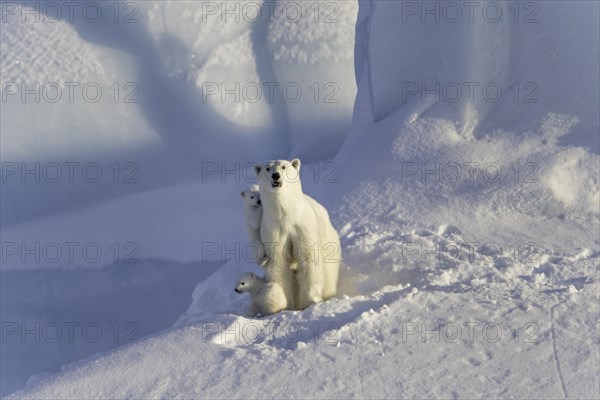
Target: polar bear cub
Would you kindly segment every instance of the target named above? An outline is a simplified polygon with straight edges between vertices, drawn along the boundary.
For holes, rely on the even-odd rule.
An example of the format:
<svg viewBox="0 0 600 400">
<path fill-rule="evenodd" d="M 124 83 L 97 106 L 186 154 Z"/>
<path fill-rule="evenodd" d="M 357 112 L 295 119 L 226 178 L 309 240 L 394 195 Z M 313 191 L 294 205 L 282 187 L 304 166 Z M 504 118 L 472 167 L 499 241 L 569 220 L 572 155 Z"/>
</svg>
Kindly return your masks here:
<svg viewBox="0 0 600 400">
<path fill-rule="evenodd" d="M 258 185 L 252 185 L 241 193 L 244 204 L 244 216 L 250 243 L 256 250 L 256 254 L 255 261 L 260 265 L 264 265 L 266 262 L 264 246 L 260 238 L 260 228 L 263 211 Z"/>
<path fill-rule="evenodd" d="M 327 210 L 311 197 L 303 193 L 300 177 L 300 159 L 288 160 L 275 160 L 254 168 L 259 180 L 260 195 L 263 211 L 260 227 L 260 235 L 267 257 L 265 276 L 269 282 L 278 283 L 295 309 L 303 309 L 314 303 L 320 302 L 336 295 L 341 254 L 339 236 L 331 223 Z"/>
<path fill-rule="evenodd" d="M 265 281 L 265 279 L 258 276 L 252 272 L 248 272 L 241 275 L 236 285 L 235 292 L 240 293 L 249 292 L 251 303 L 248 309 L 248 315 L 252 317 L 257 316 L 264 316 L 273 314 L 286 309 L 290 308 L 287 299 L 283 290 L 279 284 Z"/>
</svg>

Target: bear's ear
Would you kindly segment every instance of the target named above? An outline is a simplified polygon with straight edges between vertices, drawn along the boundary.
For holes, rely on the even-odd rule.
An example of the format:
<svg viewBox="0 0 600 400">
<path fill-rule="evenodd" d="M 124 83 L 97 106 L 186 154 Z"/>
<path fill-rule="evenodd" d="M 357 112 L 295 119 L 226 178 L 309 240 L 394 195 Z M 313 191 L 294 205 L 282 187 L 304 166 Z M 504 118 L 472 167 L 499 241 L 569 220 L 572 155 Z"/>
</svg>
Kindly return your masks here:
<svg viewBox="0 0 600 400">
<path fill-rule="evenodd" d="M 256 276 L 253 272 L 250 272 L 250 276 L 253 278 L 257 277 Z"/>
<path fill-rule="evenodd" d="M 245 192 L 243 191 L 239 193 L 242 195 L 240 196 L 245 197 Z"/>
<path fill-rule="evenodd" d="M 261 170 L 261 166 L 259 165 L 255 165 L 254 168 L 254 170 L 257 176 L 259 175 Z"/>
<path fill-rule="evenodd" d="M 296 158 L 292 160 L 291 159 L 291 163 L 294 168 L 298 170 L 300 169 L 301 162 L 300 161 L 298 158 Z"/>
</svg>

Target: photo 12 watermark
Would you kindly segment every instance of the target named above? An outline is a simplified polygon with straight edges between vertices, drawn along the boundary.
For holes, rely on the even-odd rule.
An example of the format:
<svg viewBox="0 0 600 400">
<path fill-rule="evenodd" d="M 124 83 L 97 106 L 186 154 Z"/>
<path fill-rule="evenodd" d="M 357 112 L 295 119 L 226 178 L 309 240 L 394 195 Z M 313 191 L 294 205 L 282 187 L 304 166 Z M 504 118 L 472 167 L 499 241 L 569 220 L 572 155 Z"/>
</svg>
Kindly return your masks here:
<svg viewBox="0 0 600 400">
<path fill-rule="evenodd" d="M 283 83 L 274 81 L 256 82 L 209 82 L 207 81 L 202 83 L 201 87 L 202 91 L 202 101 L 205 103 L 211 100 L 223 103 L 231 102 L 238 103 L 244 102 L 253 104 L 261 102 L 272 104 L 280 100 L 288 104 L 301 102 L 303 100 L 319 104 L 338 104 L 340 101 L 337 96 L 340 90 L 339 84 L 335 82 L 315 82 L 309 85 L 304 85 L 297 82 L 287 82 Z"/>
<path fill-rule="evenodd" d="M 82 102 L 88 104 L 94 104 L 100 102 L 103 98 L 111 102 L 127 104 L 130 103 L 139 103 L 139 94 L 140 88 L 136 82 L 114 82 L 109 85 L 93 81 L 83 82 L 72 81 L 64 82 L 12 82 L 2 82 L 1 88 L 2 98 L 2 103 L 14 102 L 27 103 L 71 104 Z"/>
<path fill-rule="evenodd" d="M 257 254 L 261 254 L 264 251 L 267 257 L 282 259 L 288 262 L 296 262 L 300 260 L 310 259 L 314 262 L 336 264 L 340 262 L 341 258 L 341 248 L 339 243 L 331 242 L 325 242 L 323 243 L 315 242 L 309 245 L 303 245 L 291 241 L 286 243 L 274 242 L 236 242 L 232 243 L 220 242 L 202 242 L 201 246 L 202 262 L 205 262 L 218 260 L 224 262 L 231 260 L 238 262 L 245 261 L 252 262 L 256 262 L 257 258 Z"/>
<path fill-rule="evenodd" d="M 515 263 L 537 265 L 540 261 L 543 253 L 540 245 L 532 241 L 524 242 L 503 243 L 493 242 L 454 242 L 450 241 L 443 243 L 436 243 L 432 245 L 428 245 L 420 241 L 400 241 L 396 243 L 400 250 L 401 256 L 400 260 L 404 263 L 413 262 L 419 262 L 426 263 L 430 262 L 441 263 L 451 263 L 466 262 L 470 264 L 475 264 L 486 258 L 501 259 Z"/>
<path fill-rule="evenodd" d="M 271 23 L 276 20 L 280 20 L 288 24 L 296 24 L 303 20 L 312 22 L 314 24 L 334 24 L 339 23 L 340 1 L 310 1 L 287 1 L 267 0 L 259 2 L 251 0 L 247 1 L 203 1 L 201 7 L 202 22 L 207 23 L 211 20 L 217 20 L 224 24 L 241 22 L 253 24 L 266 20 Z"/>
<path fill-rule="evenodd" d="M 38 184 L 42 183 L 49 184 L 67 183 L 72 184 L 82 183 L 93 184 L 104 182 L 118 184 L 136 184 L 140 182 L 140 166 L 134 161 L 115 162 L 108 164 L 92 161 L 86 162 L 74 161 L 18 162 L 6 161 L 0 163 L 0 183 L 5 184 Z"/>
<path fill-rule="evenodd" d="M 475 103 L 497 103 L 503 99 L 507 99 L 515 103 L 530 104 L 534 104 L 539 102 L 540 87 L 535 81 L 500 83 L 491 81 L 483 82 L 470 81 L 468 82 L 444 82 L 404 81 L 401 86 L 401 97 L 403 104 L 414 100 L 424 103 L 438 103 L 443 102 L 456 103 L 460 102 Z"/>
<path fill-rule="evenodd" d="M 113 323 L 90 321 L 64 321 L 60 322 L 50 321 L 43 322 L 37 321 L 30 321 L 26 322 L 20 321 L 1 321 L 1 340 L 2 344 L 48 343 L 64 343 L 68 344 L 83 343 L 97 343 L 104 340 L 109 340 L 116 344 L 123 344 L 136 342 L 138 338 L 139 327 L 137 323 L 133 322 L 111 322 Z"/>
<path fill-rule="evenodd" d="M 539 23 L 541 14 L 539 2 L 529 1 L 401 1 L 401 17 L 398 22 L 405 23 L 444 23 L 451 24 L 464 23 L 473 24 L 477 23 L 498 24 L 503 22 L 528 24 Z"/>
<path fill-rule="evenodd" d="M 195 327 L 200 330 L 200 337 L 202 342 L 225 343 L 277 343 L 282 346 L 287 347 L 292 344 L 306 343 L 310 342 L 337 345 L 340 341 L 340 326 L 334 322 L 324 322 L 316 321 L 307 325 L 293 322 L 285 322 L 281 324 L 275 324 L 271 321 L 249 320 L 242 322 L 236 322 L 232 324 L 228 324 L 217 322 L 202 322 Z"/>
<path fill-rule="evenodd" d="M 86 23 L 95 24 L 105 22 L 132 24 L 139 23 L 141 14 L 138 2 L 132 1 L 109 1 L 13 1 L 0 3 L 0 22 L 5 23 L 15 22 L 26 23 L 56 23 L 60 21 L 65 21 L 69 23 Z"/>
<path fill-rule="evenodd" d="M 430 323 L 423 321 L 402 321 L 399 325 L 399 330 L 396 332 L 400 334 L 402 343 L 455 343 L 462 342 L 473 343 L 477 341 L 492 343 L 497 343 L 502 341 L 516 343 L 538 343 L 539 339 L 538 337 L 539 327 L 537 322 L 528 322 L 522 323 L 516 322 L 509 324 L 505 322 L 500 323 L 492 322 L 480 322 L 470 321 L 461 323 L 457 322 L 439 323 Z"/>
<path fill-rule="evenodd" d="M 257 162 L 250 162 L 246 163 L 236 162 L 210 161 L 206 161 L 201 163 L 201 179 L 202 183 L 213 182 L 227 183 L 231 182 L 250 185 L 258 183 L 259 179 L 254 167 L 261 165 Z M 325 183 L 330 184 L 339 182 L 339 167 L 337 163 L 329 161 L 307 164 L 303 165 L 300 171 L 300 177 L 283 172 L 282 179 L 288 182 L 297 182 L 299 178 L 303 182 Z"/>
<path fill-rule="evenodd" d="M 482 182 L 489 183 L 500 184 L 518 183 L 531 184 L 539 182 L 539 174 L 540 168 L 538 164 L 534 162 L 527 162 L 521 163 L 517 162 L 506 165 L 495 161 L 460 161 L 438 162 L 409 162 L 401 161 L 400 178 L 402 182 L 439 183 L 448 183 L 453 184 Z"/>
<path fill-rule="evenodd" d="M 83 241 L 1 241 L 0 246 L 0 258 L 3 264 L 10 266 L 17 266 L 27 264 L 55 264 L 63 266 L 68 265 L 84 265 L 93 264 L 100 265 L 122 263 L 126 264 L 139 262 L 138 255 L 140 251 L 140 245 L 133 241 L 124 242 L 102 243 L 91 241 L 81 242 Z"/>
</svg>

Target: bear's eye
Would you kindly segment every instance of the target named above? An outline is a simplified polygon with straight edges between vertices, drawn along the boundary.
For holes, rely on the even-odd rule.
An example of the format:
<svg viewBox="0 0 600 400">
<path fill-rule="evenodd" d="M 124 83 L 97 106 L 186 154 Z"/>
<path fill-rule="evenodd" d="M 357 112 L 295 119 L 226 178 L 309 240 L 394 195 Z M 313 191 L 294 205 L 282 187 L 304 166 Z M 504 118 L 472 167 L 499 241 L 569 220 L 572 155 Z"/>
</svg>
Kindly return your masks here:
<svg viewBox="0 0 600 400">
<path fill-rule="evenodd" d="M 282 166 L 282 169 L 286 169 L 286 166 Z"/>
<path fill-rule="evenodd" d="M 254 196 L 251 196 L 251 199 L 254 199 Z"/>
<path fill-rule="evenodd" d="M 270 171 L 270 168 L 268 167 L 267 166 L 266 171 Z"/>
<path fill-rule="evenodd" d="M 245 282 L 242 282 L 241 285 L 244 286 L 245 284 Z"/>
</svg>

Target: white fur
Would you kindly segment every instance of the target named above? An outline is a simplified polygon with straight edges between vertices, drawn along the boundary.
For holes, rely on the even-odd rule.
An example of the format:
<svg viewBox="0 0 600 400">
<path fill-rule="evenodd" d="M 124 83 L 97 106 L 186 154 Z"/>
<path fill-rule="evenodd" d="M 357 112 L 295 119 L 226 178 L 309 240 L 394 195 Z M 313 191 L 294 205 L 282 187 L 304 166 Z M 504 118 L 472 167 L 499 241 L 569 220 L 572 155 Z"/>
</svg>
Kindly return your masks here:
<svg viewBox="0 0 600 400">
<path fill-rule="evenodd" d="M 251 185 L 249 188 L 241 192 L 244 204 L 244 216 L 250 243 L 256 249 L 255 260 L 258 264 L 263 265 L 266 263 L 264 247 L 260 237 L 260 226 L 263 212 L 258 185 Z"/>
<path fill-rule="evenodd" d="M 252 317 L 261 315 L 264 316 L 273 314 L 286 309 L 290 308 L 284 292 L 280 285 L 276 283 L 266 281 L 252 272 L 242 274 L 236 285 L 235 291 L 239 293 L 249 293 L 251 301 L 248 311 L 248 315 Z"/>
<path fill-rule="evenodd" d="M 265 278 L 270 282 L 278 283 L 283 289 L 289 302 L 297 309 L 303 309 L 314 303 L 320 302 L 336 295 L 341 251 L 339 237 L 331 223 L 326 209 L 313 199 L 302 192 L 300 177 L 300 161 L 295 159 L 291 161 L 283 160 L 271 161 L 255 168 L 258 175 L 263 212 L 260 228 L 260 234 L 267 258 Z M 279 174 L 279 179 L 275 179 L 275 174 Z M 292 271 L 297 267 L 297 272 Z"/>
</svg>

